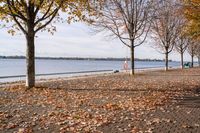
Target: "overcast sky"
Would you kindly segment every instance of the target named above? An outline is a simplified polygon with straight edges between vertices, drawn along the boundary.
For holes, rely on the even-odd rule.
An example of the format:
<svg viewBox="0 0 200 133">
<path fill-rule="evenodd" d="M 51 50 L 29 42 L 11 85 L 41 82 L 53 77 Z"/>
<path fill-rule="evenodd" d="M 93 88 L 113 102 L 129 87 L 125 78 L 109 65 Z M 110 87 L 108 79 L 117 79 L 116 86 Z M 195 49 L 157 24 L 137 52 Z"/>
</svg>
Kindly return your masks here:
<svg viewBox="0 0 200 133">
<path fill-rule="evenodd" d="M 83 24 L 77 23 L 72 25 L 64 24 L 57 24 L 57 32 L 53 36 L 50 34 L 45 32 L 37 34 L 36 43 L 36 56 L 65 57 L 126 57 L 126 56 L 130 57 L 129 51 L 127 47 L 123 45 L 118 39 L 112 40 L 104 37 L 104 35 L 102 34 L 93 35 L 90 28 Z M 0 55 L 4 55 L 8 56 L 13 55 L 25 55 L 26 41 L 23 34 L 22 35 L 18 34 L 13 36 L 7 33 L 6 29 L 0 29 Z M 154 43 L 152 39 L 148 39 L 144 44 L 136 48 L 136 58 L 140 58 L 142 59 L 146 58 L 155 59 L 164 59 L 164 55 L 160 54 L 160 53 L 152 47 Z M 174 52 L 170 54 L 170 59 L 178 61 L 180 60 L 180 55 Z M 190 60 L 190 56 L 186 53 L 185 58 L 186 60 Z"/>
</svg>

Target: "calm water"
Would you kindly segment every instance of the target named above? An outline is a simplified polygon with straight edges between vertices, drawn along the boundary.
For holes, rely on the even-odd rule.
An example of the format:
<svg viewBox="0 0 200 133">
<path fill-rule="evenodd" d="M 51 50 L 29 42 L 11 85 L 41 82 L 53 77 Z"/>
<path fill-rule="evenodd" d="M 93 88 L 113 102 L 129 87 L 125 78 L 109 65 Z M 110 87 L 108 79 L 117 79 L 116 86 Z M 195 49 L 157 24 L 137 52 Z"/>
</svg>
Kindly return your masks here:
<svg viewBox="0 0 200 133">
<path fill-rule="evenodd" d="M 53 73 L 72 72 L 86 71 L 101 70 L 120 70 L 124 67 L 123 66 L 124 61 L 100 61 L 80 60 L 51 60 L 39 59 L 37 60 L 36 61 L 36 74 L 44 74 Z M 26 68 L 26 64 L 25 59 L 0 59 L 0 77 L 4 76 L 23 75 L 25 74 Z M 136 68 L 141 68 L 160 67 L 164 67 L 164 62 L 143 61 L 142 61 L 136 61 Z M 12 79 L 0 79 L 0 82 L 4 82 L 18 80 L 20 79 L 14 78 Z M 172 67 L 176 67 L 179 66 L 179 62 L 171 62 L 168 64 Z M 22 79 L 24 78 L 19 78 Z"/>
</svg>

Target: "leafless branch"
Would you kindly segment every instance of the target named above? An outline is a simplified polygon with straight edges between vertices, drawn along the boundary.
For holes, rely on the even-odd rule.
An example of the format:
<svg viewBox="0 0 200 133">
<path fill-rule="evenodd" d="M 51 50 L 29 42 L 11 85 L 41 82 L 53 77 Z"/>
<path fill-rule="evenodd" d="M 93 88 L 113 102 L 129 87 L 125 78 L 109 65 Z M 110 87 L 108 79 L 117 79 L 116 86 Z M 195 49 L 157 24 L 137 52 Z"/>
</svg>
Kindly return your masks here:
<svg viewBox="0 0 200 133">
<path fill-rule="evenodd" d="M 132 44 L 134 48 L 140 45 L 146 40 L 148 32 L 149 32 L 152 13 L 151 6 L 151 1 L 149 0 L 108 0 L 110 1 L 106 1 L 103 5 L 103 8 L 99 10 L 96 10 L 96 14 L 98 14 L 98 19 L 93 21 L 92 25 L 93 25 L 97 32 L 102 32 L 100 31 L 106 30 L 110 31 L 113 35 L 117 36 L 122 43 L 129 47 L 131 47 Z M 134 41 L 134 44 L 130 43 Z"/>
</svg>

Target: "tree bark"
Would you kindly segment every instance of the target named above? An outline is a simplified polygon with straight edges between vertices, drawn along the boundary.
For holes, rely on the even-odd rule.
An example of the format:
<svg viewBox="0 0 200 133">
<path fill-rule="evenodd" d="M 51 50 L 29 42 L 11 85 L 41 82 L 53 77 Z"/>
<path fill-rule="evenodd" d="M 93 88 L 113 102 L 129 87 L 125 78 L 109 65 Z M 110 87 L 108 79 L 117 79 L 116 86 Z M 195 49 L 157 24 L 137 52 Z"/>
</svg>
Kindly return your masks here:
<svg viewBox="0 0 200 133">
<path fill-rule="evenodd" d="M 181 68 L 184 69 L 184 65 L 183 58 L 183 52 L 181 52 Z"/>
<path fill-rule="evenodd" d="M 35 46 L 34 41 L 35 41 L 34 39 L 35 35 L 33 29 L 34 28 L 28 28 L 29 31 L 27 35 L 26 36 L 27 45 L 26 54 L 26 63 L 27 67 L 26 76 L 26 88 L 30 89 L 31 88 L 35 86 Z"/>
<path fill-rule="evenodd" d="M 168 71 L 168 52 L 166 52 L 165 55 L 165 70 Z"/>
<path fill-rule="evenodd" d="M 134 41 L 132 39 L 131 44 L 131 66 L 130 75 L 134 75 L 135 73 L 135 69 L 134 71 L 135 67 L 134 57 L 135 59 L 134 55 L 135 57 L 134 52 Z"/>
</svg>

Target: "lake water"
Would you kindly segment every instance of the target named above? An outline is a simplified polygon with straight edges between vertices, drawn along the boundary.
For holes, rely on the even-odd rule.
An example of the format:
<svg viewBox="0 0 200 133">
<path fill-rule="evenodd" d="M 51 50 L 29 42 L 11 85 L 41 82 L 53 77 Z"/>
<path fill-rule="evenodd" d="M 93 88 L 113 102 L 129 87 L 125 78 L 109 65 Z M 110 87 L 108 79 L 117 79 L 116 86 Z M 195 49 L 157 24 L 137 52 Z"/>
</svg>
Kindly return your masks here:
<svg viewBox="0 0 200 133">
<path fill-rule="evenodd" d="M 106 70 L 119 70 L 123 69 L 123 65 L 124 61 L 103 61 L 83 60 L 54 60 L 40 59 L 36 59 L 36 74 L 42 74 L 57 73 L 74 72 L 87 71 Z M 25 59 L 0 59 L 0 77 L 8 76 L 21 75 L 25 75 L 26 69 L 26 64 Z M 164 67 L 164 62 L 144 61 L 136 61 L 135 66 L 137 69 L 142 68 L 160 67 Z M 10 78 L 4 79 L 0 78 L 0 82 L 5 82 L 18 80 L 25 79 L 23 78 Z M 172 67 L 176 67 L 180 66 L 180 62 L 169 62 L 169 66 Z M 75 74 L 70 74 L 73 75 L 81 75 L 77 73 Z M 69 74 L 65 75 L 61 75 L 64 76 L 69 76 Z M 59 75 L 56 76 L 59 77 Z M 51 76 L 46 76 L 49 77 Z"/>
</svg>

